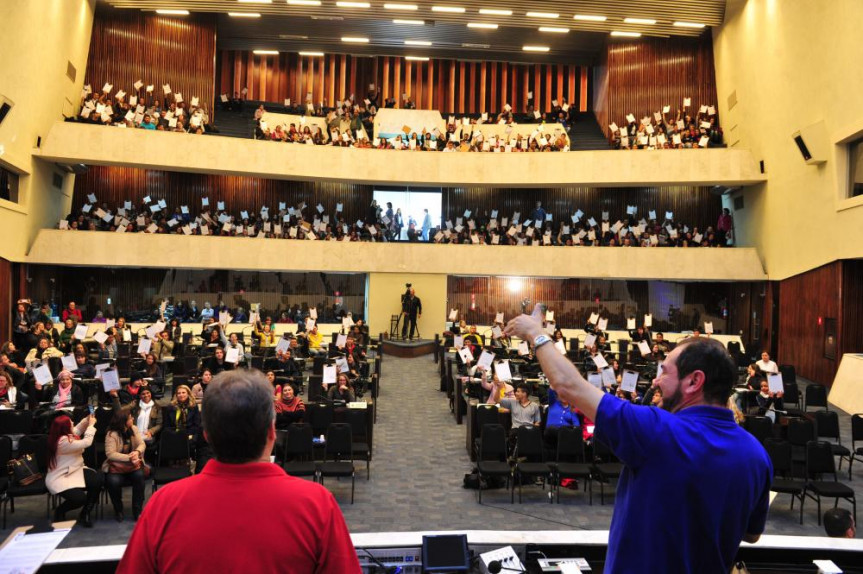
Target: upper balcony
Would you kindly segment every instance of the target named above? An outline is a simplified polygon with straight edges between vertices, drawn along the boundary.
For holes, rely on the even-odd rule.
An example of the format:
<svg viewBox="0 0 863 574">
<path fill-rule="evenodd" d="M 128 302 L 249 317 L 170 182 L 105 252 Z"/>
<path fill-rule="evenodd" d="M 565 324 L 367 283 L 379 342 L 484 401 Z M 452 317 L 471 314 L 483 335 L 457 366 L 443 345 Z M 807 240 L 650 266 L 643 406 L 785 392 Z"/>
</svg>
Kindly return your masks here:
<svg viewBox="0 0 863 574">
<path fill-rule="evenodd" d="M 742 186 L 758 184 L 766 180 L 749 150 L 719 149 L 641 151 L 584 151 L 564 153 L 440 153 L 296 145 L 214 136 L 197 137 L 173 133 L 56 122 L 34 155 L 48 161 L 66 164 L 109 165 L 184 172 L 255 176 L 263 178 L 376 184 L 463 187 L 467 186 L 540 188 L 573 186 L 610 187 L 685 185 L 700 186 Z"/>
</svg>

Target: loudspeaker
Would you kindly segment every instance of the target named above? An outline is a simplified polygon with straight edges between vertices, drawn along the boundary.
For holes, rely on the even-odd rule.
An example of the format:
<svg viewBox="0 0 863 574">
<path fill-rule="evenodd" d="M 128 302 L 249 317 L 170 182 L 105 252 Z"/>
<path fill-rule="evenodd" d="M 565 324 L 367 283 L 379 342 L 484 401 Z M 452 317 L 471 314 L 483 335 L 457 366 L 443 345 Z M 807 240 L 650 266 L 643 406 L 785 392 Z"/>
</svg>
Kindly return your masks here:
<svg viewBox="0 0 863 574">
<path fill-rule="evenodd" d="M 803 128 L 791 135 L 805 162 L 809 165 L 819 165 L 826 162 L 829 149 L 826 131 L 823 120 Z"/>
<path fill-rule="evenodd" d="M 14 106 L 15 104 L 2 95 L 0 95 L 0 125 Z"/>
</svg>

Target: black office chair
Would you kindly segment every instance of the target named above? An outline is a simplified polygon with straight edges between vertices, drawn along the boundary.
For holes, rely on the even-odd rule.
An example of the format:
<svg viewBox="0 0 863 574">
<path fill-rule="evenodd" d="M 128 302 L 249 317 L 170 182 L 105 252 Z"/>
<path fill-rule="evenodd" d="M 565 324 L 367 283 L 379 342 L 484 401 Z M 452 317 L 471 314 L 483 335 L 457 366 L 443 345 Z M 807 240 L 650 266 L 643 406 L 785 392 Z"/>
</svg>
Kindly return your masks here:
<svg viewBox="0 0 863 574">
<path fill-rule="evenodd" d="M 311 425 L 300 423 L 294 423 L 288 426 L 284 443 L 283 458 L 282 466 L 288 475 L 299 477 L 313 476 L 313 480 L 318 481 L 318 466 L 314 459 L 313 431 Z"/>
<path fill-rule="evenodd" d="M 834 507 L 838 506 L 839 498 L 852 503 L 854 520 L 856 524 L 856 498 L 854 490 L 850 487 L 838 481 L 835 463 L 830 443 L 826 442 L 811 441 L 806 448 L 806 471 L 807 481 L 804 491 L 804 495 L 816 501 L 817 505 L 817 511 L 818 525 L 821 526 L 821 497 L 835 499 Z M 824 480 L 824 475 L 833 474 L 833 481 Z"/>
<path fill-rule="evenodd" d="M 481 428 L 480 441 L 477 457 L 477 464 L 479 484 L 478 493 L 480 504 L 482 500 L 482 484 L 483 478 L 500 477 L 505 477 L 509 488 L 512 475 L 512 470 L 507 460 L 506 432 L 503 426 L 499 424 L 486 424 Z M 511 496 L 511 503 L 514 497 L 514 492 Z"/>
<path fill-rule="evenodd" d="M 859 441 L 863 442 L 863 415 L 859 414 L 854 414 L 851 418 L 852 441 L 852 445 L 851 449 L 852 453 L 849 462 L 849 480 L 852 480 L 851 468 L 854 460 L 863 460 L 863 447 L 857 447 L 855 442 Z"/>
<path fill-rule="evenodd" d="M 499 408 L 495 405 L 483 404 L 478 404 L 476 408 L 476 437 L 474 440 L 474 448 L 475 458 L 478 458 L 479 448 L 481 440 L 481 434 L 484 427 L 490 424 L 500 424 Z"/>
<path fill-rule="evenodd" d="M 788 441 L 792 446 L 792 461 L 800 464 L 804 464 L 806 459 L 806 450 L 807 444 L 816 439 L 814 424 L 809 419 L 791 419 L 788 421 L 787 434 Z"/>
<path fill-rule="evenodd" d="M 366 461 L 367 471 L 367 480 L 370 480 L 370 463 L 372 456 L 372 450 L 367 431 L 367 418 L 369 414 L 366 409 L 347 409 L 345 415 L 347 422 L 351 425 L 353 444 L 353 454 L 355 459 Z"/>
<path fill-rule="evenodd" d="M 826 410 L 829 410 L 827 399 L 827 388 L 823 385 L 813 383 L 808 385 L 806 388 L 805 395 L 804 410 L 808 412 L 811 407 L 822 407 Z"/>
<path fill-rule="evenodd" d="M 549 484 L 548 499 L 549 503 L 552 503 L 551 476 L 551 468 L 545 461 L 542 435 L 542 431 L 539 427 L 531 426 L 524 426 L 516 429 L 516 444 L 514 457 L 516 461 L 513 471 L 513 481 L 512 488 L 514 492 L 516 483 L 518 484 L 519 498 L 519 503 L 522 503 L 522 487 L 525 480 L 541 479 L 543 490 Z"/>
<path fill-rule="evenodd" d="M 779 366 L 779 371 L 782 376 L 783 383 L 792 384 L 797 384 L 796 375 L 796 370 L 794 366 L 789 364 L 784 364 Z"/>
<path fill-rule="evenodd" d="M 560 500 L 560 483 L 562 479 L 584 480 L 585 490 L 589 492 L 589 502 L 592 506 L 592 485 L 591 480 L 592 465 L 585 461 L 585 447 L 581 427 L 562 427 L 558 430 L 556 460 L 550 464 L 553 474 L 554 487 L 557 491 L 556 496 L 558 504 Z"/>
<path fill-rule="evenodd" d="M 619 479 L 622 472 L 623 466 L 608 447 L 594 437 L 593 445 L 595 462 L 594 461 L 592 476 L 600 485 L 601 505 L 604 505 L 604 489 L 606 484 L 610 485 L 611 481 Z"/>
<path fill-rule="evenodd" d="M 156 466 L 151 470 L 152 484 L 152 492 L 156 491 L 159 486 L 191 476 L 191 472 L 188 462 L 190 458 L 190 447 L 188 434 L 184 432 L 175 432 L 163 429 L 160 433 L 158 454 Z"/>
<path fill-rule="evenodd" d="M 801 418 L 806 416 L 803 410 L 801 410 L 801 396 L 797 382 L 786 382 L 783 376 L 783 388 L 784 392 L 783 399 L 783 403 L 786 412 L 786 416 L 791 417 L 796 417 Z M 794 405 L 794 408 L 790 408 L 790 405 Z"/>
<path fill-rule="evenodd" d="M 0 435 L 23 435 L 32 433 L 33 429 L 33 410 L 0 410 Z M 0 473 L 5 471 L 1 467 Z"/>
<path fill-rule="evenodd" d="M 309 403 L 306 409 L 306 419 L 309 423 L 315 436 L 324 434 L 328 431 L 329 427 L 334 421 L 334 409 L 332 404 L 326 403 Z"/>
<path fill-rule="evenodd" d="M 763 444 L 765 440 L 773 436 L 773 423 L 770 418 L 762 416 L 754 416 L 746 415 L 744 421 L 743 428 L 752 434 L 759 442 Z"/>
<path fill-rule="evenodd" d="M 795 478 L 793 469 L 791 444 L 786 441 L 770 438 L 765 441 L 765 448 L 771 460 L 773 468 L 773 478 L 771 486 L 771 490 L 778 493 L 791 495 L 791 509 L 792 511 L 795 499 L 800 500 L 800 524 L 802 524 L 803 518 L 804 493 L 806 482 L 801 478 Z"/>
<path fill-rule="evenodd" d="M 350 424 L 344 423 L 332 423 L 327 430 L 324 461 L 319 465 L 319 473 L 320 483 L 324 484 L 324 477 L 351 477 L 351 504 L 354 504 L 355 480 L 355 469 L 353 459 L 352 432 Z"/>
<path fill-rule="evenodd" d="M 851 455 L 851 451 L 845 446 L 841 444 L 838 413 L 834 411 L 819 411 L 815 413 L 815 423 L 816 435 L 818 440 L 827 439 L 832 439 L 836 442 L 829 441 L 833 455 L 839 457 L 839 464 L 838 469 L 841 470 L 842 463 L 843 459 L 848 460 L 850 466 Z"/>
</svg>

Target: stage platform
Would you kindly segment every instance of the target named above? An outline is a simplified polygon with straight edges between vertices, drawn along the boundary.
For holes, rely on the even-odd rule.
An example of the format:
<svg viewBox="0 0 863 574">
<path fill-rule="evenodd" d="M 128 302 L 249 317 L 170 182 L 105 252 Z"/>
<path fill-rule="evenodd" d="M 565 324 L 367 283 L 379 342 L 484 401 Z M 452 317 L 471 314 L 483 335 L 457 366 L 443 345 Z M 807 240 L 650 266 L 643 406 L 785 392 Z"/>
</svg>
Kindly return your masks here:
<svg viewBox="0 0 863 574">
<path fill-rule="evenodd" d="M 382 351 L 384 354 L 404 358 L 412 358 L 434 353 L 436 342 L 432 339 L 416 339 L 412 340 L 388 339 L 382 339 Z"/>
</svg>

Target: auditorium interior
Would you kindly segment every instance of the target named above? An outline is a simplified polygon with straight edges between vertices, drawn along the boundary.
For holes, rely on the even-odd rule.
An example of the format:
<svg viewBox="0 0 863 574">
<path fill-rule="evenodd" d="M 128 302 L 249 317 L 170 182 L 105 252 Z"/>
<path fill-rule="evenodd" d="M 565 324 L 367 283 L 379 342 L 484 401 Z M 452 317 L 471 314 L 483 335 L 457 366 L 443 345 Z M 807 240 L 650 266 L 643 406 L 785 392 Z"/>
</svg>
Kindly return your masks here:
<svg viewBox="0 0 863 574">
<path fill-rule="evenodd" d="M 397 3 L 320 0 L 31 0 L 0 3 L 0 342 L 39 340 L 16 319 L 23 300 L 32 318 L 44 314 L 63 333 L 69 301 L 81 310 L 85 353 L 116 368 L 123 383 L 149 350 L 154 327 L 177 330 L 174 356 L 160 361 L 165 405 L 180 384 L 194 385 L 212 352 L 204 312 L 246 347 L 238 367 L 269 370 L 277 344 L 265 345 L 259 322 L 270 316 L 275 337 L 301 332 L 299 389 L 310 410 L 327 407 L 330 421 L 363 411 L 353 439 L 366 441 L 353 477 L 323 481 L 339 502 L 365 572 L 421 572 L 423 534 L 464 533 L 475 556 L 511 545 L 524 572 L 564 571 L 552 559 L 584 559 L 594 573 L 603 568 L 617 476 L 589 446 L 584 478 L 519 478 L 504 484 L 476 476 L 487 393 L 464 369 L 464 331 L 475 325 L 492 358 L 511 360 L 513 377 L 531 384 L 531 400 L 546 405 L 549 384 L 515 342 L 500 337 L 502 324 L 540 303 L 561 339 L 559 349 L 587 375 L 593 344 L 638 384 L 617 396 L 637 402 L 648 392 L 661 348 L 638 348 L 639 326 L 673 344 L 690 336 L 709 336 L 725 344 L 738 364 L 741 384 L 765 351 L 776 364 L 785 405 L 767 412 L 741 390 L 742 425 L 767 444 L 792 444 L 791 478 L 805 482 L 807 442 L 816 439 L 834 443 L 834 478 L 851 488 L 837 504 L 856 513 L 856 495 L 863 487 L 863 394 L 863 90 L 862 3 L 857 0 L 535 0 L 401 0 Z M 848 572 L 863 572 L 863 543 L 827 537 L 821 519 L 833 500 L 783 491 L 772 493 L 765 537 L 739 550 L 750 572 L 817 572 L 812 560 L 829 559 Z M 136 523 L 114 522 L 106 495 L 93 529 L 74 528 L 45 559 L 41 572 L 113 571 Z M 329 402 L 321 386 L 351 333 L 358 333 L 362 350 L 360 405 Z M 52 496 L 1 496 L 2 540 L 20 526 L 48 529 Z M 42 435 L 40 404 L 34 400 L 26 429 L 12 421 L 13 408 L 0 408 L 0 436 Z M 104 334 L 122 316 L 131 328 L 117 356 L 102 357 Z M 111 409 L 100 380 L 82 382 L 91 406 Z M 414 332 L 402 307 L 410 287 L 422 303 Z M 22 391 L 39 375 L 41 353 L 21 369 Z M 324 337 L 323 356 L 303 348 L 313 327 Z M 490 571 L 480 556 L 475 571 Z"/>
</svg>

